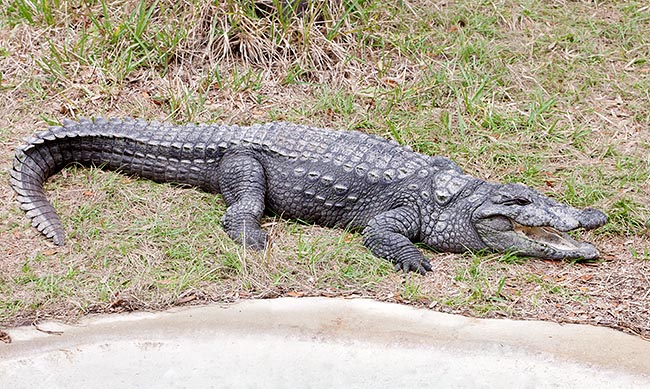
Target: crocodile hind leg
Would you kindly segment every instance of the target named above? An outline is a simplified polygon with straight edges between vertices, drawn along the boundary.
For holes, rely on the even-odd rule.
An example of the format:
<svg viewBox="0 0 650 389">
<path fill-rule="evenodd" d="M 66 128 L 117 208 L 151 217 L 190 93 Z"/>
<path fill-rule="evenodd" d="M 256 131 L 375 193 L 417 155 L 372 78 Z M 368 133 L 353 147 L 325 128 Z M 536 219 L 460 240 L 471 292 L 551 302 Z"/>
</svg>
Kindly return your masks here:
<svg viewBox="0 0 650 389">
<path fill-rule="evenodd" d="M 219 188 L 227 206 L 227 210 L 221 221 L 225 230 L 232 239 L 246 247 L 257 250 L 264 249 L 267 241 L 267 233 L 260 228 L 260 221 L 265 208 L 265 201 L 266 181 L 263 167 L 252 153 L 237 150 L 233 150 L 225 154 L 219 165 L 218 178 Z"/>
</svg>

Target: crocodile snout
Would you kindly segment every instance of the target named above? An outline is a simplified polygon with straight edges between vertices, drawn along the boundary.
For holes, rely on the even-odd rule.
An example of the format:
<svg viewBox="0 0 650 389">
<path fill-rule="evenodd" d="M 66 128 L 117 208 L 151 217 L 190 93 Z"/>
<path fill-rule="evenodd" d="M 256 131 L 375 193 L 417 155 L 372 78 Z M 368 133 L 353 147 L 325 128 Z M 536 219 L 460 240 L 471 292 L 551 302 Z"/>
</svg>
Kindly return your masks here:
<svg viewBox="0 0 650 389">
<path fill-rule="evenodd" d="M 580 226 L 588 230 L 595 229 L 605 225 L 609 217 L 604 213 L 598 210 L 591 208 L 587 208 L 582 210 L 579 217 Z"/>
<path fill-rule="evenodd" d="M 555 206 L 550 213 L 551 217 L 550 223 L 548 225 L 561 231 L 566 232 L 581 228 L 588 230 L 596 229 L 606 224 L 608 219 L 607 215 L 600 211 L 592 208 L 588 208 L 581 210 L 565 206 Z M 542 222 L 536 225 L 546 225 Z"/>
</svg>

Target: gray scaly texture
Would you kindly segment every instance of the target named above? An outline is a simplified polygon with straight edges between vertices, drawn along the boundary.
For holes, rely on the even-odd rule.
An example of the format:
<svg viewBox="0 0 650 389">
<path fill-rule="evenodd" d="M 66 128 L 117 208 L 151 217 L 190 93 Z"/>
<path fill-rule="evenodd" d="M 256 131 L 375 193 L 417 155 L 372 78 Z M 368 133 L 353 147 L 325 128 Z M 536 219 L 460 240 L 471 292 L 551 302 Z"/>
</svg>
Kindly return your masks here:
<svg viewBox="0 0 650 389">
<path fill-rule="evenodd" d="M 353 131 L 337 131 L 279 122 L 244 127 L 219 125 L 191 124 L 179 126 L 131 119 L 64 121 L 64 125 L 37 134 L 16 150 L 10 179 L 18 200 L 35 227 L 58 245 L 63 245 L 65 234 L 59 217 L 45 196 L 43 185 L 46 179 L 71 163 L 96 166 L 152 180 L 194 186 L 213 193 L 221 193 L 228 207 L 221 223 L 231 238 L 253 249 L 263 249 L 267 243 L 267 233 L 260 228 L 260 219 L 266 209 L 288 218 L 297 218 L 325 226 L 363 229 L 364 243 L 375 255 L 392 261 L 398 269 L 423 273 L 431 269 L 429 262 L 412 242 L 421 242 L 438 251 L 461 252 L 487 249 L 553 259 L 596 258 L 599 254 L 593 244 L 575 241 L 565 232 L 579 228 L 592 229 L 603 225 L 608 217 L 594 209 L 579 210 L 559 203 L 523 185 L 491 183 L 466 175 L 451 160 L 421 154 L 382 138 Z"/>
</svg>

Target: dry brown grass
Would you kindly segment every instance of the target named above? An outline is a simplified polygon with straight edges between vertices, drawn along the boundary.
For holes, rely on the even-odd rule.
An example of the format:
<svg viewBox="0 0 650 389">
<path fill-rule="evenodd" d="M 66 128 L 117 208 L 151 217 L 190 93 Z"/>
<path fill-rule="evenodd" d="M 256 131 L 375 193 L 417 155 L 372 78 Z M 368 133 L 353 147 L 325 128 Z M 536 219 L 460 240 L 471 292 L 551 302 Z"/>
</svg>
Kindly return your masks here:
<svg viewBox="0 0 650 389">
<path fill-rule="evenodd" d="M 0 204 L 0 326 L 11 326 L 51 318 L 70 320 L 87 313 L 166 308 L 173 305 L 283 296 L 352 296 L 412 304 L 457 314 L 604 325 L 650 338 L 650 239 L 648 228 L 650 193 L 650 111 L 648 105 L 648 12 L 639 4 L 560 2 L 529 7 L 517 1 L 481 5 L 406 1 L 404 8 L 368 1 L 346 17 L 345 3 L 333 1 L 323 16 L 286 22 L 252 18 L 239 2 L 189 2 L 161 2 L 141 39 L 158 43 L 157 35 L 182 31 L 180 42 L 139 52 L 145 64 L 126 72 L 118 62 L 133 43 L 127 35 L 110 42 L 115 30 L 93 34 L 89 13 L 69 8 L 67 3 L 54 10 L 54 23 L 9 23 L 17 16 L 0 12 L 0 66 L 0 170 L 6 172 L 19 140 L 53 120 L 81 115 L 133 116 L 172 121 L 211 121 L 244 124 L 280 119 L 340 128 L 353 128 L 395 137 L 424 151 L 450 155 L 471 174 L 490 179 L 525 182 L 577 206 L 600 206 L 614 219 L 605 232 L 584 234 L 602 250 L 602 263 L 569 263 L 494 256 L 431 254 L 434 271 L 425 277 L 393 273 L 390 266 L 369 255 L 355 234 L 267 218 L 274 244 L 266 253 L 247 253 L 229 241 L 217 225 L 224 205 L 212 196 L 195 191 L 142 182 L 99 171 L 69 170 L 53 179 L 48 188 L 71 239 L 67 246 L 57 249 L 31 229 L 17 205 L 3 172 Z M 112 27 L 138 7 L 136 1 L 107 2 Z M 102 50 L 81 55 L 65 47 L 86 37 Z M 345 18 L 328 40 L 328 30 L 339 17 Z M 265 40 L 272 28 L 285 28 L 283 33 Z M 630 20 L 630 6 L 641 16 Z M 538 108 L 550 99 L 555 102 L 550 108 Z M 101 16 L 100 3 L 91 9 Z"/>
</svg>

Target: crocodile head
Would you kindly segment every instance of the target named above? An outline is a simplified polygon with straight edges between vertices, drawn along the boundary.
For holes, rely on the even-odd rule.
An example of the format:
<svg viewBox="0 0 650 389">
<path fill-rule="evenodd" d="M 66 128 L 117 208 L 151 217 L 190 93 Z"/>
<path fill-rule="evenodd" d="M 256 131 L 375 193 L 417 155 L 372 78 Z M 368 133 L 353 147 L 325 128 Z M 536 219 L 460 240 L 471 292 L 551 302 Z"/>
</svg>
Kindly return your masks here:
<svg viewBox="0 0 650 389">
<path fill-rule="evenodd" d="M 575 241 L 567 232 L 581 228 L 589 230 L 597 228 L 607 223 L 607 215 L 597 210 L 589 208 L 582 210 L 561 204 L 521 184 L 497 184 L 485 200 L 472 214 L 472 223 L 484 244 L 491 249 L 500 252 L 513 252 L 521 255 L 551 259 L 596 259 L 600 254 L 592 243 Z"/>
</svg>

